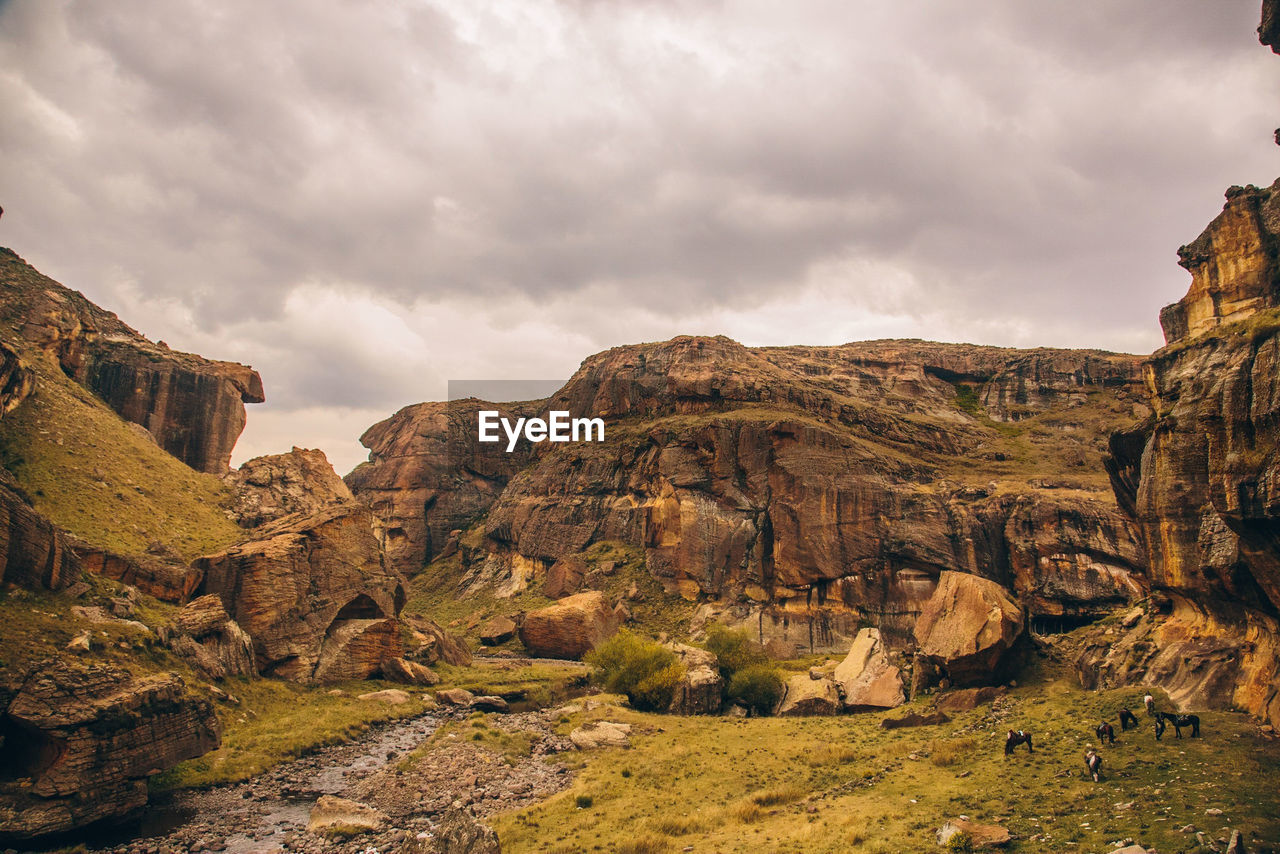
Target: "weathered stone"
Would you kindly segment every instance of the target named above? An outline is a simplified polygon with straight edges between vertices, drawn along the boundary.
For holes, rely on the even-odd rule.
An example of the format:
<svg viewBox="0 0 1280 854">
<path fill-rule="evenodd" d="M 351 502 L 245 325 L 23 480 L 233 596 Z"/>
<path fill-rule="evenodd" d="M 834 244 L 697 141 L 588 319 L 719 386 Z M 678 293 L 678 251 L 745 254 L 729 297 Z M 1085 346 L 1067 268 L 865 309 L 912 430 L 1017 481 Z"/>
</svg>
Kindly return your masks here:
<svg viewBox="0 0 1280 854">
<path fill-rule="evenodd" d="M 467 706 L 475 699 L 475 695 L 465 689 L 455 688 L 453 689 L 443 689 L 435 693 L 435 699 L 440 703 L 451 706 L 463 707 Z"/>
<path fill-rule="evenodd" d="M 605 747 L 625 747 L 629 745 L 630 725 L 620 723 L 604 721 L 599 721 L 585 724 L 572 730 L 569 737 L 573 744 L 580 750 L 587 750 Z"/>
<path fill-rule="evenodd" d="M 409 615 L 403 619 L 414 633 L 414 645 L 410 647 L 409 657 L 431 666 L 439 661 L 456 666 L 469 666 L 472 661 L 471 652 L 463 640 L 447 632 L 435 622 L 420 615 Z"/>
<path fill-rule="evenodd" d="M 901 671 L 891 663 L 878 629 L 866 628 L 858 633 L 847 657 L 834 669 L 833 677 L 841 691 L 843 708 L 856 711 L 893 708 L 905 702 L 906 698 Z"/>
<path fill-rule="evenodd" d="M 882 719 L 880 725 L 882 729 L 891 729 L 938 725 L 950 721 L 949 716 L 939 711 L 934 713 L 923 714 L 912 712 L 897 718 L 888 718 Z"/>
<path fill-rule="evenodd" d="M 941 695 L 937 700 L 935 706 L 938 711 L 952 713 L 974 709 L 979 705 L 990 703 L 1007 692 L 1003 686 L 987 686 L 949 691 Z"/>
<path fill-rule="evenodd" d="M 687 667 L 684 677 L 674 690 L 669 712 L 684 715 L 719 714 L 723 701 L 724 681 L 718 670 L 714 667 L 703 664 Z"/>
<path fill-rule="evenodd" d="M 19 749 L 7 751 L 6 760 L 17 765 L 6 770 L 21 778 L 30 778 L 30 787 L 7 787 L 0 795 L 0 837 L 23 839 L 75 829 L 102 819 L 122 816 L 143 806 L 147 800 L 147 778 L 185 759 L 195 757 L 217 747 L 222 729 L 209 701 L 187 695 L 182 679 L 173 674 L 137 677 L 108 665 L 81 666 L 65 660 L 53 660 L 36 667 L 21 684 L 0 718 L 0 734 L 8 738 L 21 732 Z"/>
<path fill-rule="evenodd" d="M 357 696 L 358 700 L 381 702 L 391 705 L 399 705 L 410 701 L 410 695 L 405 691 L 398 689 L 385 689 L 378 691 L 361 694 Z"/>
<path fill-rule="evenodd" d="M 358 504 L 332 506 L 314 515 L 286 517 L 254 531 L 258 538 L 196 561 L 204 573 L 203 592 L 217 594 L 234 620 L 252 637 L 259 672 L 303 682 L 366 677 L 376 672 L 382 661 L 402 654 L 395 617 L 405 602 L 404 579 L 385 564 L 368 509 Z"/>
<path fill-rule="evenodd" d="M 208 594 L 192 601 L 180 610 L 176 619 L 176 631 L 180 633 L 169 642 L 175 650 L 191 660 L 207 678 L 217 680 L 230 676 L 248 676 L 256 673 L 252 640 L 240 626 L 230 619 L 217 595 Z"/>
<path fill-rule="evenodd" d="M 589 591 L 564 598 L 554 605 L 531 611 L 526 615 L 519 629 L 519 636 L 527 651 L 533 656 L 567 659 L 579 659 L 599 643 L 616 632 L 619 622 L 600 591 Z"/>
<path fill-rule="evenodd" d="M 387 817 L 384 813 L 366 805 L 351 800 L 330 795 L 322 795 L 311 809 L 307 826 L 307 832 L 323 835 L 327 830 L 338 830 L 346 834 L 355 829 L 369 831 L 378 830 L 386 823 Z"/>
<path fill-rule="evenodd" d="M 246 527 L 256 527 L 294 513 L 313 514 L 333 505 L 348 503 L 354 500 L 354 496 L 332 467 L 323 451 L 294 447 L 289 453 L 264 456 L 248 460 L 237 469 L 223 476 L 223 480 L 233 491 L 236 499 L 230 510 L 237 522 Z"/>
<path fill-rule="evenodd" d="M 89 631 L 84 631 L 74 637 L 65 647 L 68 651 L 80 653 L 89 653 L 92 649 L 92 633 Z"/>
<path fill-rule="evenodd" d="M 786 684 L 785 692 L 776 710 L 778 716 L 802 716 L 835 715 L 840 711 L 840 696 L 835 682 L 829 679 L 813 679 L 806 673 L 792 676 Z"/>
<path fill-rule="evenodd" d="M 445 812 L 434 830 L 434 838 L 423 842 L 415 842 L 406 850 L 406 854 L 501 854 L 501 846 L 497 833 L 487 826 L 479 823 L 464 809 L 456 807 Z"/>
<path fill-rule="evenodd" d="M 1015 643 L 1022 634 L 1024 626 L 1023 611 L 998 584 L 980 577 L 961 573 L 945 572 L 940 575 L 937 588 L 922 610 L 914 629 L 920 656 L 938 666 L 955 685 L 968 685 L 999 680 Z"/>
<path fill-rule="evenodd" d="M 471 709 L 484 712 L 507 713 L 509 710 L 509 705 L 503 698 L 491 695 L 475 696 L 468 705 Z"/>
<path fill-rule="evenodd" d="M 403 684 L 424 685 L 429 686 L 438 684 L 440 677 L 427 667 L 419 663 L 397 657 L 385 660 L 381 664 L 381 672 L 384 678 L 390 681 Z"/>
<path fill-rule="evenodd" d="M 81 572 L 80 564 L 62 533 L 50 522 L 38 513 L 20 491 L 7 471 L 0 469 L 0 583 L 17 585 L 31 589 L 62 590 L 79 579 Z"/>
<path fill-rule="evenodd" d="M 579 555 L 566 555 L 558 560 L 548 569 L 543 591 L 546 596 L 553 599 L 560 599 L 578 592 L 581 588 L 587 569 L 586 561 Z"/>
<path fill-rule="evenodd" d="M 936 833 L 938 845 L 946 845 L 952 837 L 960 833 L 967 834 L 974 848 L 992 847 L 1007 844 L 1012 838 L 1007 828 L 997 825 L 988 825 L 961 819 L 953 819 L 945 823 Z"/>
<path fill-rule="evenodd" d="M 514 638 L 517 630 L 516 622 L 507 616 L 496 616 L 484 622 L 479 628 L 477 633 L 482 643 L 486 645 L 497 645 Z"/>
<path fill-rule="evenodd" d="M 73 543 L 73 547 L 85 570 L 96 575 L 117 580 L 136 587 L 147 594 L 163 601 L 175 603 L 186 602 L 197 589 L 204 575 L 199 569 L 188 565 L 175 558 L 149 555 L 134 557 L 125 557 L 78 541 Z"/>
</svg>

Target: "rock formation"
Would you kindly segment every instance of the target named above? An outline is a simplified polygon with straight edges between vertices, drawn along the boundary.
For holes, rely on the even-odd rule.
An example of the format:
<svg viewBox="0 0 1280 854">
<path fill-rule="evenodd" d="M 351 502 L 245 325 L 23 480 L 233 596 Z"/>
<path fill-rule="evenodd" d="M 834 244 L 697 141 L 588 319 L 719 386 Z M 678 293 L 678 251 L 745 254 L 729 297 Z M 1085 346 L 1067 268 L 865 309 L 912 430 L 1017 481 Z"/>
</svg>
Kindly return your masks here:
<svg viewBox="0 0 1280 854">
<path fill-rule="evenodd" d="M 716 656 L 707 650 L 676 643 L 667 643 L 665 647 L 676 655 L 685 671 L 684 677 L 675 689 L 668 711 L 675 714 L 694 715 L 718 714 L 721 710 L 725 686 Z"/>
<path fill-rule="evenodd" d="M 32 589 L 60 590 L 74 583 L 81 575 L 81 566 L 65 536 L 51 523 L 37 512 L 18 488 L 7 471 L 0 469 L 0 583 L 16 585 Z"/>
<path fill-rule="evenodd" d="M 1145 364 L 1155 412 L 1151 422 L 1114 438 L 1108 467 L 1119 501 L 1135 515 L 1149 554 L 1150 578 L 1158 594 L 1150 615 L 1115 644 L 1095 642 L 1077 663 L 1086 684 L 1153 684 L 1163 686 L 1186 708 L 1238 707 L 1280 724 L 1280 661 L 1276 657 L 1277 617 L 1280 613 L 1280 307 L 1280 182 L 1267 189 L 1231 188 L 1223 211 L 1194 242 L 1180 251 L 1181 262 L 1193 275 L 1188 296 L 1160 312 L 1168 343 Z"/>
<path fill-rule="evenodd" d="M 241 526 L 252 528 L 294 513 L 315 513 L 329 506 L 353 501 L 354 497 L 330 464 L 322 451 L 294 447 L 289 453 L 264 456 L 249 460 L 222 477 L 237 497 L 230 511 Z"/>
<path fill-rule="evenodd" d="M 838 689 L 834 680 L 824 677 L 814 678 L 813 674 L 803 673 L 792 676 L 786 684 L 784 694 L 774 712 L 780 716 L 800 716 L 835 715 L 840 711 L 841 703 Z"/>
<path fill-rule="evenodd" d="M 189 600 L 202 580 L 202 572 L 173 556 L 164 553 L 135 557 L 126 557 L 77 541 L 72 546 L 84 569 L 94 574 L 113 579 L 135 587 L 145 593 L 166 602 L 181 603 Z"/>
<path fill-rule="evenodd" d="M 411 646 L 409 657 L 428 665 L 441 661 L 454 666 L 469 666 L 472 661 L 472 656 L 465 642 L 446 631 L 438 624 L 431 620 L 418 615 L 409 615 L 405 620 L 410 630 Z"/>
<path fill-rule="evenodd" d="M 905 687 L 901 670 L 892 663 L 877 629 L 865 628 L 858 633 L 848 655 L 834 670 L 833 677 L 840 689 L 843 708 L 854 711 L 894 708 L 906 701 Z"/>
<path fill-rule="evenodd" d="M 172 648 L 185 657 L 208 679 L 220 680 L 228 676 L 249 676 L 256 673 L 252 640 L 246 632 L 228 616 L 219 597 L 212 594 L 207 594 L 190 602 L 180 610 L 176 619 L 177 633 L 171 642 Z"/>
<path fill-rule="evenodd" d="M 65 373 L 99 396 L 125 419 L 147 428 L 161 447 L 197 470 L 221 474 L 226 471 L 231 451 L 245 424 L 244 404 L 264 401 L 261 379 L 250 367 L 173 351 L 162 343 L 153 343 L 81 295 L 39 274 L 9 249 L 0 249 L 0 322 L 14 332 L 6 343 L 21 353 L 52 359 Z"/>
<path fill-rule="evenodd" d="M 1280 0 L 1263 0 L 1262 11 L 1262 18 L 1259 30 L 1259 38 L 1261 43 L 1272 48 L 1273 52 L 1280 53 Z"/>
<path fill-rule="evenodd" d="M 25 675 L 6 672 L 0 692 L 4 714 L 0 721 L 0 777 L 13 784 L 0 787 L 0 839 L 26 839 L 78 828 L 98 820 L 125 815 L 147 804 L 147 777 L 218 747 L 221 729 L 210 702 L 187 695 L 182 680 L 173 673 L 139 677 L 107 665 L 84 666 L 57 660 L 34 667 Z"/>
<path fill-rule="evenodd" d="M 1010 654 L 1022 634 L 1025 624 L 1023 609 L 1011 599 L 1004 587 L 985 579 L 964 573 L 944 572 L 940 577 L 937 587 L 921 612 L 914 629 L 918 647 L 917 657 L 935 667 L 955 685 L 979 684 L 999 677 L 1010 663 Z"/>
<path fill-rule="evenodd" d="M 402 655 L 397 616 L 405 601 L 404 578 L 387 566 L 373 528 L 374 521 L 368 509 L 355 503 L 329 507 L 315 514 L 288 516 L 257 529 L 253 540 L 195 561 L 204 574 L 201 592 L 217 594 L 230 615 L 252 638 L 259 672 L 305 682 L 367 677 L 378 671 L 383 660 Z"/>
<path fill-rule="evenodd" d="M 620 623 L 600 591 L 589 591 L 568 597 L 551 606 L 531 611 L 526 615 L 519 629 L 520 640 L 532 656 L 566 659 L 579 659 L 602 641 L 615 633 Z"/>
</svg>

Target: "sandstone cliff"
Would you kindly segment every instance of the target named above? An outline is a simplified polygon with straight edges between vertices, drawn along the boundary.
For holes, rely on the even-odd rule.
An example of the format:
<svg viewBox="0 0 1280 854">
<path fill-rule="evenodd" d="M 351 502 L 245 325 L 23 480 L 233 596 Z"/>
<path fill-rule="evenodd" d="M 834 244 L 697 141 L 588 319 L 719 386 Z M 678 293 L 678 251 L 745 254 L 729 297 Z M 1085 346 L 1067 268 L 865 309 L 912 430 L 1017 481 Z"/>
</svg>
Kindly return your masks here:
<svg viewBox="0 0 1280 854">
<path fill-rule="evenodd" d="M 231 452 L 245 424 L 244 404 L 264 401 L 261 379 L 250 367 L 169 350 L 163 343 L 153 343 L 81 295 L 39 274 L 9 249 L 0 249 L 0 335 L 15 350 L 53 359 L 63 372 L 105 400 L 120 416 L 149 430 L 160 446 L 198 471 L 225 473 Z"/>
<path fill-rule="evenodd" d="M 353 495 L 335 471 L 322 451 L 294 447 L 289 453 L 264 456 L 249 460 L 222 478 L 236 495 L 231 511 L 239 525 L 252 528 L 294 513 L 314 513 L 328 506 L 353 501 Z"/>
<path fill-rule="evenodd" d="M 1086 681 L 1113 683 L 1146 682 L 1168 687 L 1184 705 L 1192 707 L 1240 707 L 1280 725 L 1280 661 L 1276 656 L 1276 618 L 1280 611 L 1280 308 L 1280 242 L 1280 184 L 1267 188 L 1231 188 L 1223 211 L 1194 242 L 1180 251 L 1181 263 L 1193 274 L 1188 296 L 1160 313 L 1168 343 L 1146 362 L 1146 379 L 1155 410 L 1153 421 L 1114 439 L 1109 467 L 1120 503 L 1132 511 L 1142 530 L 1153 585 L 1161 592 L 1158 607 L 1117 646 L 1095 645 L 1079 661 Z"/>
</svg>

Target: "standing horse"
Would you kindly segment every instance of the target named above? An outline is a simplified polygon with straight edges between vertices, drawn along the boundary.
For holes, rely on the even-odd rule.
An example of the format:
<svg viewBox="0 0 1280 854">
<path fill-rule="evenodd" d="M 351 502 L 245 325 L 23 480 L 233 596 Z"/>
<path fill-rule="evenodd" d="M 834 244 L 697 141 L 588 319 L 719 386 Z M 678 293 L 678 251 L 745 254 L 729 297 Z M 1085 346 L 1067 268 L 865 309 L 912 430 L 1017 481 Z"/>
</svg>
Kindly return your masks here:
<svg viewBox="0 0 1280 854">
<path fill-rule="evenodd" d="M 1121 726 L 1122 732 L 1130 728 L 1138 728 L 1138 718 L 1128 709 L 1124 707 L 1119 713 L 1119 721 Z"/>
<path fill-rule="evenodd" d="M 1191 728 L 1190 737 L 1200 737 L 1200 718 L 1194 714 L 1179 714 L 1157 713 L 1157 719 L 1166 721 L 1174 726 L 1176 737 L 1181 739 L 1181 728 Z M 1164 727 L 1160 725 L 1160 730 L 1163 731 Z"/>
<path fill-rule="evenodd" d="M 1155 698 L 1148 692 L 1143 698 L 1144 705 L 1149 716 L 1153 716 L 1156 714 L 1155 709 Z"/>
<path fill-rule="evenodd" d="M 1160 713 L 1155 716 L 1154 723 L 1154 732 L 1156 740 L 1160 741 L 1165 730 L 1166 726 L 1164 715 Z"/>
<path fill-rule="evenodd" d="M 1095 729 L 1096 737 L 1101 741 L 1106 740 L 1113 745 L 1115 742 L 1114 727 L 1108 722 L 1104 721 Z"/>
<path fill-rule="evenodd" d="M 1015 747 L 1025 743 L 1028 747 L 1029 754 L 1034 752 L 1031 733 L 1019 730 L 1020 731 L 1009 731 L 1007 740 L 1005 746 L 1005 755 L 1010 755 Z"/>
<path fill-rule="evenodd" d="M 1088 748 L 1084 755 L 1084 759 L 1087 769 L 1095 783 L 1100 782 L 1100 775 L 1102 764 L 1102 757 L 1092 748 Z"/>
</svg>

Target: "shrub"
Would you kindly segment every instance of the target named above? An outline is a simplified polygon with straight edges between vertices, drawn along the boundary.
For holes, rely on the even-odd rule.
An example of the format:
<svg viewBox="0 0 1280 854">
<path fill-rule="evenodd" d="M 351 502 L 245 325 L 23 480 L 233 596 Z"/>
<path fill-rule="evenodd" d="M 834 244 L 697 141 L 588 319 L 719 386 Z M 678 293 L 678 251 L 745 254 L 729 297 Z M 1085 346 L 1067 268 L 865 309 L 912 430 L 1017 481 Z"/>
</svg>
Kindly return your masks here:
<svg viewBox="0 0 1280 854">
<path fill-rule="evenodd" d="M 728 699 L 738 701 L 757 714 L 770 714 L 781 699 L 784 691 L 784 684 L 778 669 L 766 664 L 754 664 L 735 672 L 729 682 L 727 693 Z"/>
<path fill-rule="evenodd" d="M 578 809 L 588 809 L 592 807 L 594 803 L 593 796 L 580 794 L 575 797 L 575 804 Z"/>
<path fill-rule="evenodd" d="M 626 694 L 636 709 L 665 711 L 670 704 L 673 690 L 685 674 L 683 668 L 674 654 L 657 643 L 640 637 L 626 630 L 622 630 L 587 654 L 583 660 L 599 669 L 596 679 L 607 692 Z"/>
<path fill-rule="evenodd" d="M 962 831 L 958 831 L 949 838 L 946 845 L 948 851 L 955 852 L 971 852 L 973 849 L 973 840 L 969 833 Z"/>
<path fill-rule="evenodd" d="M 765 664 L 769 659 L 762 646 L 751 639 L 749 632 L 745 629 L 730 629 L 713 623 L 707 630 L 706 648 L 717 657 L 722 676 L 727 680 L 731 679 L 736 673 L 749 667 Z"/>
</svg>

